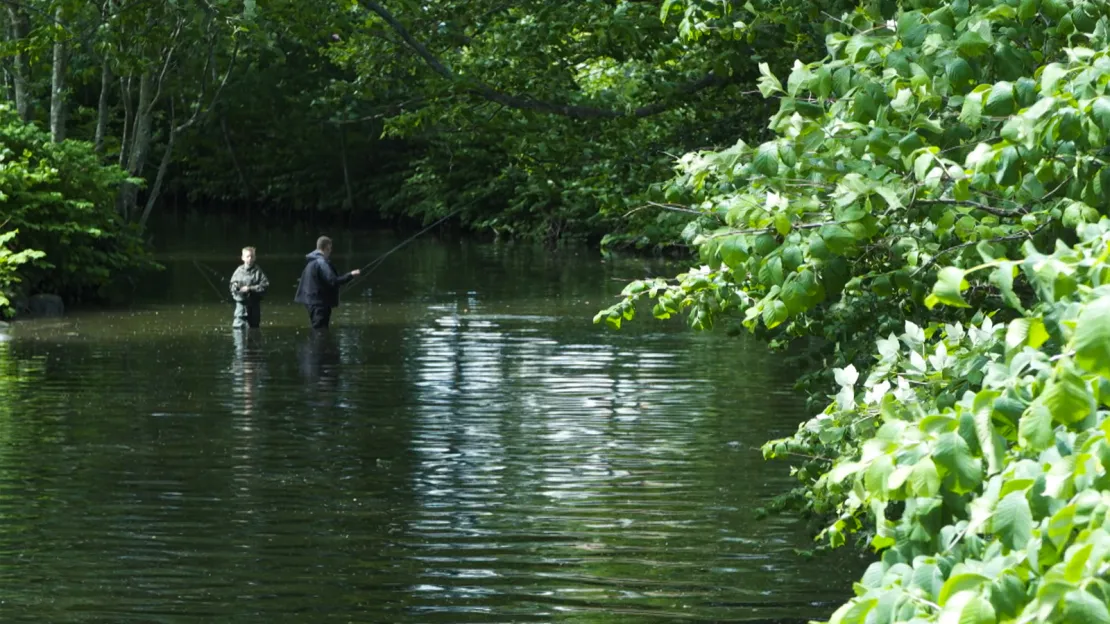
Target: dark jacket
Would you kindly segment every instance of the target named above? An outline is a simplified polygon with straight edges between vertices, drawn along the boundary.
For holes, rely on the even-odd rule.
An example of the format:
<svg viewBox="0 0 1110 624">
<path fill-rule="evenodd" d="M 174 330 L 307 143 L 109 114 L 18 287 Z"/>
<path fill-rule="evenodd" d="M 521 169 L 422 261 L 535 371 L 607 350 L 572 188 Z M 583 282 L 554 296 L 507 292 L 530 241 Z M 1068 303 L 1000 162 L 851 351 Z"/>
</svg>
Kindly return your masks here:
<svg viewBox="0 0 1110 624">
<path fill-rule="evenodd" d="M 355 277 L 349 272 L 339 276 L 332 263 L 317 249 L 306 256 L 307 263 L 302 273 L 294 300 L 299 303 L 318 306 L 335 307 L 339 306 L 339 287 Z"/>
</svg>

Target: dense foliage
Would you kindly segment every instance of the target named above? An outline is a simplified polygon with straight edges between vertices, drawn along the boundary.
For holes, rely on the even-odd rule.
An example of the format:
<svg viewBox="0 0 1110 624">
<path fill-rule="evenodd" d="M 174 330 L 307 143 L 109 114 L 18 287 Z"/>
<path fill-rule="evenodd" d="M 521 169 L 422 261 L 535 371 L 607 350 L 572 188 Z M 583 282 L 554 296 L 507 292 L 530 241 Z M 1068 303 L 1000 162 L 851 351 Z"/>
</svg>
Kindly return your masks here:
<svg viewBox="0 0 1110 624">
<path fill-rule="evenodd" d="M 685 232 L 705 264 L 675 278 L 633 282 L 619 302 L 595 318 L 615 326 L 635 316 L 639 299 L 654 300 L 654 317 L 684 314 L 699 329 L 732 317 L 781 346 L 801 338 L 816 342 L 827 375 L 809 381 L 813 391 L 825 380 L 840 388 L 830 404 L 790 438 L 766 444 L 766 456 L 794 458 L 806 506 L 831 520 L 823 534 L 835 546 L 859 530 L 882 555 L 857 586 L 857 596 L 833 615 L 833 622 L 1110 621 L 1105 575 L 1110 539 L 1104 527 L 1110 456 L 1105 422 L 1110 365 L 1108 200 L 1110 176 L 1105 150 L 1110 134 L 1110 4 L 1102 1 L 1024 0 L 989 2 L 918 0 L 897 7 L 864 6 L 844 16 L 841 31 L 828 36 L 826 60 L 795 63 L 784 80 L 764 65 L 760 89 L 780 105 L 769 125 L 775 136 L 762 144 L 686 154 L 669 191 L 704 216 Z"/>
<path fill-rule="evenodd" d="M 18 229 L 0 233 L 0 320 L 10 308 L 11 302 L 10 298 L 12 286 L 21 281 L 16 272 L 17 268 L 29 261 L 37 259 L 42 257 L 42 252 L 35 250 L 27 249 L 17 252 L 13 252 L 10 247 L 14 238 L 18 233 Z"/>
<path fill-rule="evenodd" d="M 0 157 L 5 165 L 0 170 L 0 213 L 8 227 L 20 231 L 17 239 L 11 231 L 3 242 L 20 252 L 5 257 L 8 269 L 27 262 L 19 271 L 23 292 L 46 292 L 60 294 L 71 300 L 103 299 L 114 278 L 125 278 L 135 271 L 154 266 L 135 227 L 122 222 L 115 209 L 118 187 L 128 176 L 118 167 L 101 165 L 90 144 L 75 141 L 53 142 L 49 134 L 35 125 L 22 122 L 10 107 L 0 104 Z M 0 276 L 0 290 L 10 285 L 10 276 L 6 284 Z M 0 311 L 8 304 L 0 300 Z"/>
<path fill-rule="evenodd" d="M 23 118 L 48 126 L 56 141 L 69 136 L 94 142 L 97 151 L 147 185 L 124 184 L 118 207 L 125 220 L 144 224 L 166 197 L 219 210 L 249 210 L 306 216 L 323 213 L 364 219 L 408 215 L 429 221 L 460 209 L 459 220 L 475 229 L 509 236 L 558 237 L 612 234 L 608 243 L 644 245 L 674 241 L 690 215 L 645 207 L 651 186 L 667 176 L 672 154 L 757 136 L 767 111 L 752 87 L 759 59 L 778 67 L 786 58 L 817 56 L 832 11 L 839 14 L 846 2 L 825 0 L 795 9 L 767 0 L 695 13 L 672 1 L 661 6 L 637 1 L 562 3 L 439 0 L 421 5 L 353 0 L 231 0 L 152 3 L 142 0 L 25 0 L 4 5 L 7 38 L 0 52 L 8 66 L 8 95 Z"/>
</svg>

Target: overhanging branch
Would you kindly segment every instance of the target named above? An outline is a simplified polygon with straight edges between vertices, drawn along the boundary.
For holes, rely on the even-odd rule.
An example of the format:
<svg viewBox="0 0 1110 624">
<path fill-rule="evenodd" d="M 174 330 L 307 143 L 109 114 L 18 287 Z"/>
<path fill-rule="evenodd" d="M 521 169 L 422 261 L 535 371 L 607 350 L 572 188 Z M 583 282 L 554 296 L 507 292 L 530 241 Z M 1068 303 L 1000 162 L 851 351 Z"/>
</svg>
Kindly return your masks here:
<svg viewBox="0 0 1110 624">
<path fill-rule="evenodd" d="M 672 102 L 663 100 L 628 111 L 549 102 L 504 93 L 480 82 L 466 81 L 468 90 L 476 95 L 511 108 L 531 110 L 579 119 L 599 119 L 640 118 L 654 115 L 665 111 L 672 106 Z M 442 77 L 453 82 L 462 82 L 459 78 L 406 29 L 390 12 L 373 0 L 359 0 L 364 7 L 376 14 L 398 33 L 406 44 L 423 59 L 426 64 Z M 728 81 L 711 72 L 702 78 L 677 88 L 677 94 L 691 94 L 713 86 L 724 84 Z"/>
</svg>

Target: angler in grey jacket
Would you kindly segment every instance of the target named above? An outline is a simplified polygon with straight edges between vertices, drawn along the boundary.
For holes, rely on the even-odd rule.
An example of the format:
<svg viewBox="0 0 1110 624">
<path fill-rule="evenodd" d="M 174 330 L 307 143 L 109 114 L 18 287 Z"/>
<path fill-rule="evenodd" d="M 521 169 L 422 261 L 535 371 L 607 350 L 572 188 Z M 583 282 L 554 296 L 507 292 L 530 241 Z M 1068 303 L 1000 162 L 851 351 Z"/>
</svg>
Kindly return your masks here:
<svg viewBox="0 0 1110 624">
<path fill-rule="evenodd" d="M 230 293 L 236 303 L 233 324 L 233 328 L 240 329 L 249 327 L 254 329 L 260 326 L 260 316 L 261 300 L 270 285 L 268 279 L 262 271 L 255 263 L 255 249 L 251 247 L 244 247 L 241 258 L 244 263 L 234 271 L 230 281 Z"/>
<path fill-rule="evenodd" d="M 361 273 L 357 269 L 345 274 L 340 275 L 330 261 L 332 242 L 330 238 L 322 235 L 317 241 L 316 250 L 306 255 L 306 264 L 299 282 L 294 301 L 306 305 L 311 326 L 315 329 L 324 329 L 329 326 L 331 310 L 339 305 L 339 287 Z"/>
</svg>

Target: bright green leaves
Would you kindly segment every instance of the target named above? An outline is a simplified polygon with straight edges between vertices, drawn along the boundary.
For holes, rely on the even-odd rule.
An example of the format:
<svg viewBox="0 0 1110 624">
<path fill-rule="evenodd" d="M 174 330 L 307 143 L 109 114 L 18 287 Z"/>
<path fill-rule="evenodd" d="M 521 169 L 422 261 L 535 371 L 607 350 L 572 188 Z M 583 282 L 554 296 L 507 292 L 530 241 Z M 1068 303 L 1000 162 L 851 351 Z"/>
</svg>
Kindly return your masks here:
<svg viewBox="0 0 1110 624">
<path fill-rule="evenodd" d="M 989 600 L 981 595 L 965 592 L 956 595 L 946 604 L 937 621 L 943 624 L 993 624 L 997 622 L 995 611 Z"/>
<path fill-rule="evenodd" d="M 771 71 L 767 63 L 762 62 L 757 65 L 761 76 L 757 83 L 758 88 L 764 97 L 768 97 L 773 94 L 783 92 L 783 88 L 781 83 Z"/>
<path fill-rule="evenodd" d="M 936 464 L 944 470 L 947 479 L 946 486 L 956 493 L 969 493 L 979 486 L 982 478 L 982 470 L 980 462 L 972 454 L 966 442 L 957 433 L 948 433 L 943 435 L 938 439 L 933 456 Z"/>
<path fill-rule="evenodd" d="M 970 286 L 964 275 L 964 271 L 955 267 L 945 267 L 938 274 L 932 293 L 925 301 L 926 306 L 931 308 L 939 303 L 959 307 L 968 307 L 968 303 L 964 299 L 962 293 Z"/>
<path fill-rule="evenodd" d="M 931 458 L 926 457 L 919 461 L 914 465 L 910 474 L 909 483 L 915 496 L 930 498 L 934 496 L 939 492 L 940 484 L 940 476 L 936 465 Z"/>
<path fill-rule="evenodd" d="M 1023 550 L 1032 536 L 1033 518 L 1029 503 L 1023 491 L 1010 493 L 1000 500 L 991 518 L 991 531 L 996 534 L 1004 546 L 1011 550 Z"/>
<path fill-rule="evenodd" d="M 1076 352 L 1075 360 L 1078 365 L 1087 370 L 1110 380 L 1110 296 L 1103 296 L 1087 305 L 1077 319 L 1072 345 Z"/>
<path fill-rule="evenodd" d="M 1052 413 L 1048 407 L 1040 403 L 1034 403 L 1022 415 L 1019 422 L 1019 434 L 1022 444 L 1034 450 L 1043 450 L 1051 444 L 1053 439 L 1053 424 Z"/>
<path fill-rule="evenodd" d="M 1063 603 L 1063 611 L 1061 621 L 1071 624 L 1110 624 L 1110 613 L 1105 602 L 1086 591 L 1076 589 L 1065 595 Z"/>
<path fill-rule="evenodd" d="M 1038 400 L 1050 413 L 1054 421 L 1067 425 L 1073 425 L 1082 421 L 1089 417 L 1095 408 L 1095 400 L 1085 382 L 1066 361 L 1056 367 L 1055 373 L 1048 382 Z"/>
<path fill-rule="evenodd" d="M 762 313 L 762 320 L 765 326 L 769 329 L 773 329 L 788 319 L 789 315 L 789 311 L 786 305 L 782 300 L 774 299 L 766 304 Z"/>
<path fill-rule="evenodd" d="M 1110 97 L 1102 96 L 1095 99 L 1090 106 L 1090 114 L 1104 134 L 1104 136 L 1110 136 Z"/>
<path fill-rule="evenodd" d="M 1008 325 L 1006 337 L 1006 346 L 1008 353 L 1027 346 L 1033 349 L 1039 349 L 1050 337 L 1041 318 L 1021 318 L 1013 321 Z"/>
<path fill-rule="evenodd" d="M 777 144 L 774 142 L 768 142 L 760 145 L 752 162 L 752 166 L 755 172 L 768 177 L 778 175 L 779 167 L 781 161 Z"/>
</svg>

